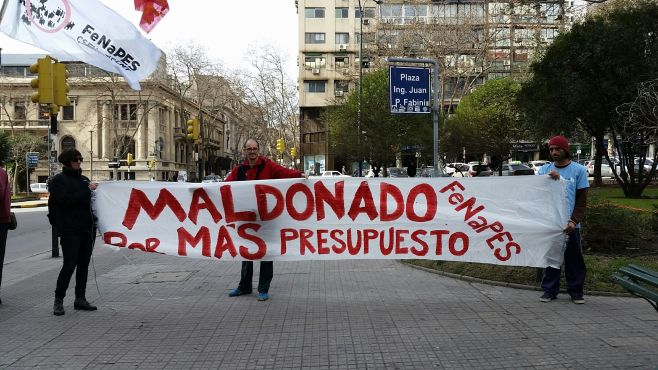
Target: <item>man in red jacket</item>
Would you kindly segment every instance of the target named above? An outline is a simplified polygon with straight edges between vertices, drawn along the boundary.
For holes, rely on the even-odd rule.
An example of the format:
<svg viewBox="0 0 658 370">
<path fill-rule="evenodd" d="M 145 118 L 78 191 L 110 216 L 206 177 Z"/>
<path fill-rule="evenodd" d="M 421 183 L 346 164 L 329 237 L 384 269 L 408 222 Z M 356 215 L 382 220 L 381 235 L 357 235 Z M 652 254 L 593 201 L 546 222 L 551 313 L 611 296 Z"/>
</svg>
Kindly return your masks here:
<svg viewBox="0 0 658 370">
<path fill-rule="evenodd" d="M 259 150 L 259 143 L 254 139 L 249 139 L 243 146 L 246 158 L 244 162 L 234 168 L 224 181 L 234 181 L 257 180 L 291 178 L 305 177 L 302 171 L 286 168 L 265 157 L 261 156 Z M 273 277 L 273 261 L 261 261 L 257 297 L 259 301 L 264 301 L 269 299 L 268 293 L 270 284 Z M 230 298 L 252 293 L 253 261 L 242 261 L 241 279 L 237 288 L 233 290 L 229 293 Z"/>
</svg>

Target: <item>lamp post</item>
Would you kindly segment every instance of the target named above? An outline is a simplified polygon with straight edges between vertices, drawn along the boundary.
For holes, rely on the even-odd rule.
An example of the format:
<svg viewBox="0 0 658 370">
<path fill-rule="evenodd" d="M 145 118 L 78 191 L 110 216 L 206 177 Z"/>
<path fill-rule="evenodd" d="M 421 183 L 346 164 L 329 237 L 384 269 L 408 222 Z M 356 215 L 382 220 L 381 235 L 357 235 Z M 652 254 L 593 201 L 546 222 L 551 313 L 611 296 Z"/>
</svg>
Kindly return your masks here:
<svg viewBox="0 0 658 370">
<path fill-rule="evenodd" d="M 360 30 L 358 60 L 359 58 L 359 67 L 358 90 L 358 98 L 357 121 L 357 144 L 358 152 L 361 153 L 360 141 L 361 133 L 361 111 L 362 89 L 363 61 L 363 23 L 364 13 L 362 5 L 361 0 L 358 0 Z M 360 177 L 362 176 L 362 159 L 359 153 L 358 158 L 358 172 L 357 176 Z M 383 3 L 383 0 L 372 0 L 378 5 Z"/>
</svg>

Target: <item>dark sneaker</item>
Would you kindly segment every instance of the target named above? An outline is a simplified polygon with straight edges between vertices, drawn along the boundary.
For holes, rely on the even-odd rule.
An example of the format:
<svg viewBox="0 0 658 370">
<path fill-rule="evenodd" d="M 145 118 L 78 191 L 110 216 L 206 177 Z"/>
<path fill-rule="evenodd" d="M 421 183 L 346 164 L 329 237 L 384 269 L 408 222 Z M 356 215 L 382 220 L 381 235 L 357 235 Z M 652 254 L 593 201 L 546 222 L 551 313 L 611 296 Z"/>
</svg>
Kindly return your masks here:
<svg viewBox="0 0 658 370">
<path fill-rule="evenodd" d="M 585 302 L 583 296 L 573 296 L 572 295 L 571 300 L 574 304 L 584 304 Z"/>
<path fill-rule="evenodd" d="M 96 306 L 92 305 L 84 298 L 76 298 L 74 301 L 74 309 L 77 310 L 89 311 L 93 311 L 98 310 Z"/>
<path fill-rule="evenodd" d="M 257 296 L 257 300 L 260 301 L 265 301 L 269 299 L 269 297 L 268 293 L 258 293 Z"/>
<path fill-rule="evenodd" d="M 60 316 L 65 314 L 65 311 L 63 305 L 63 298 L 55 298 L 53 309 L 53 314 L 57 316 Z"/>
<path fill-rule="evenodd" d="M 546 303 L 556 299 L 556 296 L 550 293 L 546 292 L 539 298 L 540 302 L 542 302 Z"/>
<path fill-rule="evenodd" d="M 248 294 L 251 294 L 251 292 L 243 292 L 237 288 L 233 290 L 228 294 L 230 298 L 231 297 L 235 297 Z"/>
</svg>

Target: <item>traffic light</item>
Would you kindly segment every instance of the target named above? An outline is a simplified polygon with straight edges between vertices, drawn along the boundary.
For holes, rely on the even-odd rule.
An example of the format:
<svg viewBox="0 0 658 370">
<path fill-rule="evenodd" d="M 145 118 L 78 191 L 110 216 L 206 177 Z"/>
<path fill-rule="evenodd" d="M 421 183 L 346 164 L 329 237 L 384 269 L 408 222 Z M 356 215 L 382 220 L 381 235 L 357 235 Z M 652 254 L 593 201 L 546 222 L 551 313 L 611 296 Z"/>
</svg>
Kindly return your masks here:
<svg viewBox="0 0 658 370">
<path fill-rule="evenodd" d="M 37 92 L 32 95 L 31 100 L 33 103 L 48 104 L 54 103 L 53 96 L 53 69 L 52 60 L 48 55 L 43 58 L 38 58 L 36 63 L 31 65 L 29 69 L 31 73 L 36 74 L 38 77 L 31 80 L 31 87 L 38 89 Z"/>
<path fill-rule="evenodd" d="M 72 105 L 68 97 L 69 88 L 67 79 L 69 75 L 65 65 L 62 63 L 56 62 L 53 67 L 53 77 L 54 103 L 59 106 L 67 106 Z"/>
<path fill-rule="evenodd" d="M 131 153 L 127 153 L 127 155 L 126 162 L 128 166 L 131 166 L 133 163 L 133 154 Z"/>
<path fill-rule="evenodd" d="M 276 148 L 279 153 L 283 153 L 285 150 L 285 144 L 283 139 L 277 139 L 276 144 Z"/>
<path fill-rule="evenodd" d="M 198 142 L 199 138 L 199 122 L 197 118 L 194 118 L 187 121 L 187 138 L 194 141 L 195 143 Z"/>
<path fill-rule="evenodd" d="M 296 147 L 292 147 L 290 151 L 290 154 L 292 158 L 295 158 L 297 153 L 297 151 Z"/>
</svg>

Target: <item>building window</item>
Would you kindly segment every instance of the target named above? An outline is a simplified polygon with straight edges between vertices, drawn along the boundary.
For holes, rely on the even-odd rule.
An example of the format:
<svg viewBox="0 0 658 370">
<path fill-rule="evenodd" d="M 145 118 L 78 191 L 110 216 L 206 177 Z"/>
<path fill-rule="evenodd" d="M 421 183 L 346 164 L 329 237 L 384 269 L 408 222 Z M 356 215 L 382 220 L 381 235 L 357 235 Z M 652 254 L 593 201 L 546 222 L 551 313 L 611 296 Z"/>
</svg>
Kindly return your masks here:
<svg viewBox="0 0 658 370">
<path fill-rule="evenodd" d="M 335 64 L 336 68 L 345 68 L 349 67 L 349 57 L 347 56 L 335 56 Z"/>
<path fill-rule="evenodd" d="M 308 44 L 324 44 L 325 42 L 325 33 L 305 33 L 305 43 Z"/>
<path fill-rule="evenodd" d="M 324 93 L 326 90 L 326 85 L 327 81 L 314 81 L 310 80 L 308 81 L 304 81 L 304 88 L 305 92 L 312 93 Z"/>
<path fill-rule="evenodd" d="M 316 132 L 312 133 L 305 133 L 303 136 L 303 142 L 306 143 L 315 143 L 322 142 L 326 141 L 326 133 L 324 132 Z"/>
<path fill-rule="evenodd" d="M 375 8 L 371 7 L 365 7 L 363 8 L 364 18 L 375 18 Z M 355 8 L 355 18 L 361 18 L 361 13 L 359 7 Z"/>
<path fill-rule="evenodd" d="M 305 61 L 304 63 L 305 69 L 321 68 L 325 68 L 326 66 L 326 59 L 324 56 L 320 55 L 308 55 L 308 53 L 305 57 Z"/>
<path fill-rule="evenodd" d="M 68 106 L 63 106 L 62 109 L 62 120 L 68 120 L 66 121 L 75 120 L 75 115 L 77 100 L 73 99 L 69 99 L 71 100 L 71 104 Z"/>
<path fill-rule="evenodd" d="M 114 120 L 119 122 L 124 126 L 136 127 L 137 121 L 137 104 L 131 104 L 128 103 L 124 104 L 115 104 L 114 109 Z"/>
<path fill-rule="evenodd" d="M 338 33 L 338 31 L 335 35 L 335 43 L 338 44 L 348 44 L 349 42 L 349 33 Z"/>
<path fill-rule="evenodd" d="M 335 17 L 338 18 L 348 18 L 349 16 L 349 9 L 346 7 L 339 7 L 335 8 Z"/>
<path fill-rule="evenodd" d="M 63 139 L 62 137 L 60 149 L 62 151 L 70 149 L 75 149 L 76 147 L 76 142 L 74 138 L 70 136 L 65 136 Z"/>
<path fill-rule="evenodd" d="M 24 102 L 15 102 L 14 105 L 14 119 L 17 120 L 25 120 L 26 118 L 26 107 Z"/>
<path fill-rule="evenodd" d="M 335 83 L 335 92 L 344 94 L 348 92 L 349 90 L 349 81 L 345 80 L 335 80 L 334 85 Z"/>
<path fill-rule="evenodd" d="M 124 136 L 117 138 L 114 142 L 114 146 L 117 150 L 116 151 L 118 158 L 126 159 L 127 153 L 131 153 L 135 155 L 135 141 L 128 136 Z"/>
<path fill-rule="evenodd" d="M 50 109 L 48 105 L 43 104 L 39 104 L 38 107 L 38 119 L 41 120 L 49 120 L 50 118 Z"/>
<path fill-rule="evenodd" d="M 305 10 L 305 17 L 308 18 L 325 18 L 325 8 L 323 7 L 306 7 Z"/>
</svg>

